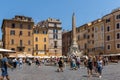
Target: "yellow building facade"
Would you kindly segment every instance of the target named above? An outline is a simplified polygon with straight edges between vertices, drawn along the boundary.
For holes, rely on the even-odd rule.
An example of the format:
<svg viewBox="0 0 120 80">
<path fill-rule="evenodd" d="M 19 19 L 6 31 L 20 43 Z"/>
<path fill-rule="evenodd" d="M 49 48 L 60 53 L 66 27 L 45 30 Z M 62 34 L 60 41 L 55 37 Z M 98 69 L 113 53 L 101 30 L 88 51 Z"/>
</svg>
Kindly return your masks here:
<svg viewBox="0 0 120 80">
<path fill-rule="evenodd" d="M 34 56 L 41 56 L 42 57 L 49 56 L 48 47 L 49 43 L 48 45 L 48 37 L 47 30 L 43 28 L 39 28 L 38 26 L 36 27 L 33 28 L 34 35 L 33 33 L 33 37 L 34 41 L 33 39 L 34 45 Z"/>
</svg>

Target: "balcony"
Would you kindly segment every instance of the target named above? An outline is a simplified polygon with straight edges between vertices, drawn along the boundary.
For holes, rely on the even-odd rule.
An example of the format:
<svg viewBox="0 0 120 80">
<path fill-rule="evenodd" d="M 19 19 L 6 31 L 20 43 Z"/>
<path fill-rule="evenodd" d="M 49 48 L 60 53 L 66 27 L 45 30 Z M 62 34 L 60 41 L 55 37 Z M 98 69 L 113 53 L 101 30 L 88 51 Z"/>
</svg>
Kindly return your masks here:
<svg viewBox="0 0 120 80">
<path fill-rule="evenodd" d="M 17 47 L 18 51 L 24 51 L 25 47 L 24 45 L 18 45 Z"/>
</svg>

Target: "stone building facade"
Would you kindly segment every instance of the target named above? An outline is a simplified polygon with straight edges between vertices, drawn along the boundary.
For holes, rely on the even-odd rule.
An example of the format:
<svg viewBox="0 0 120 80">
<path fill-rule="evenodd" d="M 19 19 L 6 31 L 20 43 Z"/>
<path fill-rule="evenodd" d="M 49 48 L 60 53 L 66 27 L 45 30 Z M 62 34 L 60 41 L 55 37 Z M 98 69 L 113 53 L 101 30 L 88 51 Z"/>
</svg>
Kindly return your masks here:
<svg viewBox="0 0 120 80">
<path fill-rule="evenodd" d="M 62 55 L 67 56 L 68 51 L 69 51 L 70 46 L 72 42 L 72 31 L 66 31 L 62 33 Z"/>
<path fill-rule="evenodd" d="M 33 33 L 32 35 L 33 31 L 32 28 L 34 25 L 34 23 L 31 17 L 20 16 L 16 16 L 12 19 L 4 19 L 2 23 L 2 31 L 3 35 L 2 33 L 3 48 L 13 50 L 17 51 L 16 52 L 16 53 L 20 54 L 18 53 L 23 54 L 33 54 Z"/>
<path fill-rule="evenodd" d="M 108 14 L 103 17 L 105 29 L 105 53 L 107 54 L 111 53 L 112 54 L 119 53 L 120 51 L 120 9 L 116 9 L 114 10 L 109 14 Z"/>
<path fill-rule="evenodd" d="M 120 53 L 120 8 L 113 10 L 112 12 L 104 16 L 100 19 L 95 20 L 89 23 L 87 23 L 81 26 L 77 27 L 77 32 L 76 37 L 78 38 L 77 41 L 80 50 L 83 50 L 83 53 L 86 54 L 99 55 L 100 53 L 103 54 L 115 54 Z M 69 31 L 62 35 L 63 39 L 62 37 L 63 45 L 63 49 L 65 48 L 67 49 L 68 47 L 69 49 L 68 44 L 70 44 L 70 42 L 69 38 L 64 38 L 72 31 Z M 63 53 L 67 53 L 64 49 L 63 52 Z M 65 42 L 68 42 L 66 45 Z"/>
</svg>

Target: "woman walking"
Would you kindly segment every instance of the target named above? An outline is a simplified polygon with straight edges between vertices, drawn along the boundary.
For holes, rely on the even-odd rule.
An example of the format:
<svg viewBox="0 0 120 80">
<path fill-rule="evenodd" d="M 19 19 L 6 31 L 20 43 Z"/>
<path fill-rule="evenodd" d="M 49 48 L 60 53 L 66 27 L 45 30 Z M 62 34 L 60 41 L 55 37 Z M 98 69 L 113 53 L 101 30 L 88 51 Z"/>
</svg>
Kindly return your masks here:
<svg viewBox="0 0 120 80">
<path fill-rule="evenodd" d="M 87 68 L 88 76 L 91 77 L 92 76 L 92 72 L 93 66 L 92 56 L 89 55 L 88 57 L 87 64 Z"/>
<path fill-rule="evenodd" d="M 101 76 L 102 74 L 103 64 L 102 57 L 100 55 L 97 62 L 97 67 L 99 78 L 103 77 Z"/>
</svg>

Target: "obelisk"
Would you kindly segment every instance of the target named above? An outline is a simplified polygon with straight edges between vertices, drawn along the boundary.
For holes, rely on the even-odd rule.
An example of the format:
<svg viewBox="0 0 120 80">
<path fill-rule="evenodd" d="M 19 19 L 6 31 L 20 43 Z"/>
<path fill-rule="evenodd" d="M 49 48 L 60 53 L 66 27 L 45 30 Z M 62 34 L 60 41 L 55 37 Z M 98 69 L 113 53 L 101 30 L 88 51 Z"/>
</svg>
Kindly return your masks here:
<svg viewBox="0 0 120 80">
<path fill-rule="evenodd" d="M 75 13 L 73 13 L 72 18 L 72 41 L 71 45 L 69 49 L 68 56 L 81 56 L 82 54 L 78 48 L 78 46 L 76 36 L 76 26 L 75 22 L 76 24 L 75 17 Z"/>
<path fill-rule="evenodd" d="M 76 24 L 75 17 L 75 13 L 73 13 L 72 18 L 72 46 L 78 48 L 78 46 L 76 40 L 76 26 L 75 22 Z"/>
</svg>

